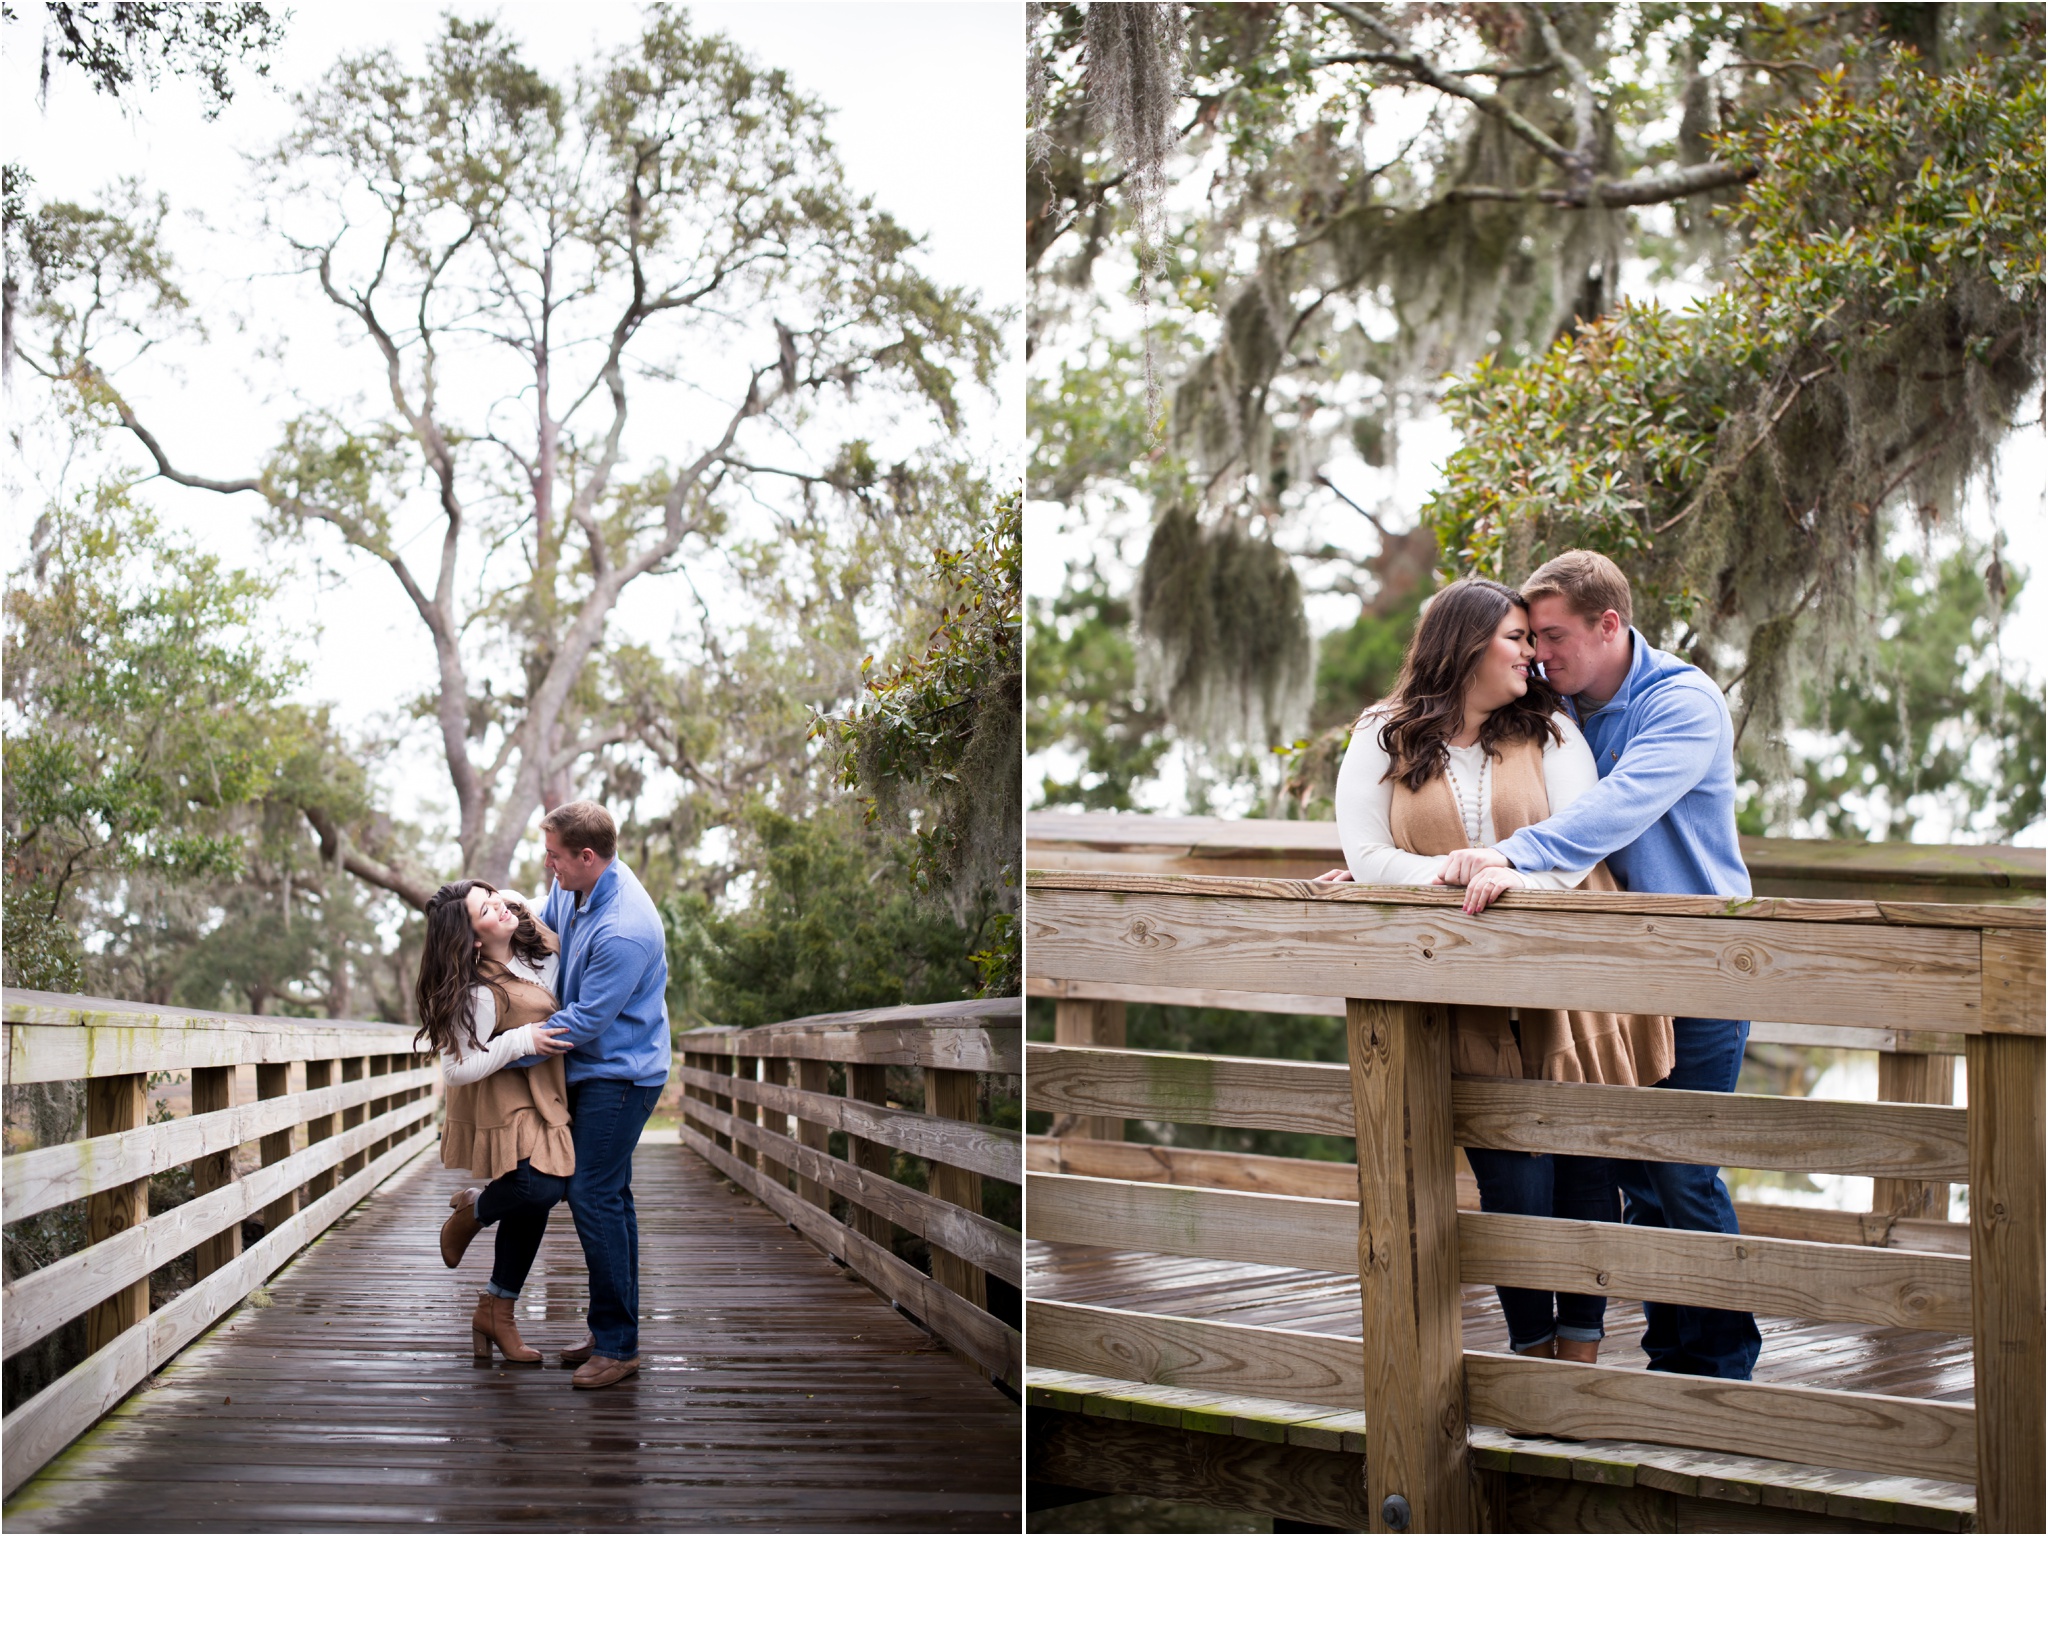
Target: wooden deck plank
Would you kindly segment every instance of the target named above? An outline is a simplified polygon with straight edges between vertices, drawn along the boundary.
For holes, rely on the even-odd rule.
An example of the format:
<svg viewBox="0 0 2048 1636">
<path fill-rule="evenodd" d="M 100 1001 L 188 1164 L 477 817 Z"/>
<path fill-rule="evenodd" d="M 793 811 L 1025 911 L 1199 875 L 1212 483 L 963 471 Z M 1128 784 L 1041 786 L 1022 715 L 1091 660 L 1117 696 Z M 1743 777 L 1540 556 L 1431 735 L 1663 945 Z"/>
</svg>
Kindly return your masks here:
<svg viewBox="0 0 2048 1636">
<path fill-rule="evenodd" d="M 681 1147 L 648 1146 L 637 1155 L 634 1182 L 642 1232 L 642 1373 L 633 1382 L 598 1393 L 575 1392 L 560 1368 L 471 1367 L 466 1317 L 490 1265 L 485 1240 L 455 1272 L 441 1267 L 434 1238 L 446 1209 L 447 1175 L 429 1160 L 395 1181 L 269 1285 L 271 1307 L 240 1309 L 19 1491 L 4 1515 L 8 1531 L 369 1531 L 414 1528 L 472 1531 L 1016 1531 L 1022 1510 L 1018 1410 L 991 1386 Z M 557 1215 L 519 1307 L 523 1334 L 550 1353 L 580 1338 L 586 1285 L 581 1254 L 567 1215 Z"/>
</svg>

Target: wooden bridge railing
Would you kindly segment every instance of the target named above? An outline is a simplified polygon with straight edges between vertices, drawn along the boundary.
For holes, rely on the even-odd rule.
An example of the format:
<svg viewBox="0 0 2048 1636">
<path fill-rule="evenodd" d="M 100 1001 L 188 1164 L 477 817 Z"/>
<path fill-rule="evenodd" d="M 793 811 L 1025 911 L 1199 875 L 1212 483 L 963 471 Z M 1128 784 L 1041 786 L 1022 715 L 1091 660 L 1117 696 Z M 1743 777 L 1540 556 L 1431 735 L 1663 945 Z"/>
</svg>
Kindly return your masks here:
<svg viewBox="0 0 2048 1636">
<path fill-rule="evenodd" d="M 89 1355 L 6 1414 L 4 1472 L 9 1493 L 397 1169 L 433 1142 L 440 1074 L 432 1056 L 414 1054 L 412 1029 L 392 1025 L 171 1010 L 105 999 L 8 989 L 4 992 L 5 1081 L 9 1086 L 84 1081 L 87 1137 L 6 1156 L 0 1182 L 7 1225 L 82 1200 L 86 1206 L 87 1246 L 9 1283 L 4 1300 L 4 1354 L 11 1359 L 83 1315 Z M 196 1196 L 160 1216 L 148 1215 L 150 1177 L 190 1165 Z M 196 1282 L 152 1313 L 150 1273 L 195 1251 Z M 151 1123 L 148 1103 L 158 1075 L 190 1079 L 190 1114 Z M 232 1106 L 235 1075 L 242 1064 L 253 1066 L 257 1101 Z M 233 1151 L 259 1142 L 260 1167 L 237 1176 Z M 259 1214 L 265 1232 L 245 1250 L 241 1224 Z"/>
<path fill-rule="evenodd" d="M 1018 1075 L 1022 1069 L 1021 1001 L 997 1000 L 822 1015 L 751 1029 L 704 1029 L 681 1035 L 684 1142 L 807 1238 L 1014 1392 L 1022 1386 L 1020 1334 L 989 1311 L 989 1274 L 1022 1291 L 1022 1237 L 982 1213 L 981 1178 L 1023 1183 L 1022 1136 L 978 1122 L 979 1075 Z M 923 1111 L 888 1106 L 887 1074 L 890 1067 L 922 1070 Z M 930 1277 L 894 1252 L 892 1223 L 927 1242 Z M 892 1178 L 893 1158 L 899 1150 L 926 1160 L 928 1181 L 923 1193 Z M 833 1132 L 843 1133 L 845 1159 L 829 1152 Z M 835 1198 L 844 1205 L 844 1223 L 831 1213 Z M 830 1089 L 837 1068 L 843 1095 Z"/>
<path fill-rule="evenodd" d="M 1349 1067 L 1122 1051 L 1101 1002 L 1070 999 L 1062 1043 L 1028 1047 L 1029 1104 L 1106 1137 L 1132 1118 L 1353 1136 L 1359 1161 L 1348 1199 L 1331 1166 L 1220 1155 L 1132 1154 L 1100 1139 L 1061 1142 L 1057 1174 L 1030 1175 L 1026 1234 L 1047 1240 L 1359 1274 L 1363 1340 L 1028 1300 L 1030 1365 L 1366 1412 L 1368 1508 L 1374 1530 L 1470 1531 L 1476 1524 L 1466 1425 L 1714 1449 L 1831 1467 L 1976 1483 L 1979 1528 L 2038 1532 L 2043 1526 L 2043 915 L 2039 906 L 1683 898 L 1628 894 L 1511 894 L 1483 917 L 1465 917 L 1441 890 L 1317 886 L 1305 881 L 1042 872 L 1027 877 L 1028 949 L 1034 984 L 1279 994 L 1343 1003 Z M 1452 1076 L 1446 1009 L 1459 1001 L 1715 1017 L 1936 1036 L 1960 1044 L 1968 1059 L 1968 1111 Z M 1666 1375 L 1462 1350 L 1461 1291 L 1468 1280 L 1972 1334 L 1976 1405 Z M 1970 1184 L 1968 1229 L 1927 1221 L 1922 1243 L 1967 1233 L 1968 1255 L 1872 1246 L 1845 1233 L 1717 1235 L 1459 1212 L 1453 1165 L 1456 1144 Z"/>
</svg>

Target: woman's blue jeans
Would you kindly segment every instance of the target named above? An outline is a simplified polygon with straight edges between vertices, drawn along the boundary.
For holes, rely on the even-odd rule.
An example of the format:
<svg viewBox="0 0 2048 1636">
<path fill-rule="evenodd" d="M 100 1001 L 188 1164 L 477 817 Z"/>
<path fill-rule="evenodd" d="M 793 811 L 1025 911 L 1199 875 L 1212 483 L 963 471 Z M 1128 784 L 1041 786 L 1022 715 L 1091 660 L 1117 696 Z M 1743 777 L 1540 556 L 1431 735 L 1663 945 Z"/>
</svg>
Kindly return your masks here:
<svg viewBox="0 0 2048 1636">
<path fill-rule="evenodd" d="M 549 1212 L 568 1195 L 569 1179 L 535 1171 L 528 1159 L 520 1159 L 515 1169 L 489 1183 L 475 1202 L 475 1215 L 480 1226 L 496 1222 L 493 1271 L 485 1292 L 497 1297 L 517 1297 L 532 1266 L 546 1230 Z"/>
<path fill-rule="evenodd" d="M 1611 1223 L 1621 1220 L 1620 1200 L 1611 1161 L 1602 1158 L 1469 1148 L 1465 1150 L 1478 1184 L 1484 1212 Z M 1604 1337 L 1605 1297 L 1497 1286 L 1513 1349 L 1520 1352 L 1542 1347 L 1554 1337 L 1577 1341 L 1597 1341 Z"/>
<path fill-rule="evenodd" d="M 638 1086 L 628 1081 L 593 1079 L 570 1087 L 572 1133 L 576 1151 L 576 1169 L 569 1186 L 569 1201 L 589 1271 L 590 1293 L 588 1320 L 597 1356 L 624 1361 L 638 1356 L 637 1221 L 631 1187 L 632 1158 L 641 1133 L 663 1089 L 661 1085 Z"/>
</svg>

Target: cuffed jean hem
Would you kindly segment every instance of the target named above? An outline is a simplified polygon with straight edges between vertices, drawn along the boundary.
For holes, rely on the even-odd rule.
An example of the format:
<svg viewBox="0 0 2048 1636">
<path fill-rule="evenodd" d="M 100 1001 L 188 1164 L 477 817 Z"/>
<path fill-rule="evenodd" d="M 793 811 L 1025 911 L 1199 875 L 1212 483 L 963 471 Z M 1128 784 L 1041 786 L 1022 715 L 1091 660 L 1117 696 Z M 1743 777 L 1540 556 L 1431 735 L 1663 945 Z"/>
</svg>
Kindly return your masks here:
<svg viewBox="0 0 2048 1636">
<path fill-rule="evenodd" d="M 518 1288 L 510 1289 L 501 1288 L 495 1281 L 487 1281 L 483 1291 L 487 1296 L 503 1299 L 516 1299 L 520 1292 Z"/>
<path fill-rule="evenodd" d="M 1524 1344 L 1518 1344 L 1511 1341 L 1511 1350 L 1518 1355 L 1533 1352 L 1552 1344 L 1557 1332 L 1553 1331 L 1538 1339 Z"/>
<path fill-rule="evenodd" d="M 1555 1332 L 1558 1339 L 1579 1342 L 1599 1342 L 1605 1339 L 1604 1327 L 1596 1329 L 1560 1324 Z"/>
</svg>

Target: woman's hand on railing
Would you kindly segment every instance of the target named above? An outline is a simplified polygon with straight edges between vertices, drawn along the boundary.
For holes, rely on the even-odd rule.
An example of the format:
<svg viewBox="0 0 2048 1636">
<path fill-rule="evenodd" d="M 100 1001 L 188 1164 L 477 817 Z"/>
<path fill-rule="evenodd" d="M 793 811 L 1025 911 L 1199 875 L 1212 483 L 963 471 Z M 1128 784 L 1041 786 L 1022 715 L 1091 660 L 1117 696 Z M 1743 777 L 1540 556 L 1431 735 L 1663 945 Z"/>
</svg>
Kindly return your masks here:
<svg viewBox="0 0 2048 1636">
<path fill-rule="evenodd" d="M 1484 912 L 1504 891 L 1522 884 L 1520 875 L 1511 867 L 1487 867 L 1473 875 L 1467 884 L 1462 908 L 1465 913 L 1474 915 Z"/>
<path fill-rule="evenodd" d="M 1313 878 L 1315 884 L 1337 884 L 1353 882 L 1354 877 L 1348 868 L 1338 867 Z"/>
</svg>

